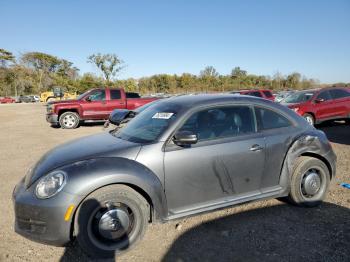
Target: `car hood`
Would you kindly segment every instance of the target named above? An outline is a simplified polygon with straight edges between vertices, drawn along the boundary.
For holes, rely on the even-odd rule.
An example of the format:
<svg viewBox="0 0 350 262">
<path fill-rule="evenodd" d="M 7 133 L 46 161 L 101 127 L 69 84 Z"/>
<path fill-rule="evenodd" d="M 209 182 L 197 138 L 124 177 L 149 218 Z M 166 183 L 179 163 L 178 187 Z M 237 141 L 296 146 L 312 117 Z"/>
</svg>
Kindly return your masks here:
<svg viewBox="0 0 350 262">
<path fill-rule="evenodd" d="M 39 178 L 60 167 L 80 161 L 90 159 L 102 157 L 122 157 L 130 159 L 135 159 L 140 149 L 141 145 L 136 143 L 129 142 L 115 137 L 109 133 L 101 133 L 103 134 L 92 135 L 68 142 L 54 148 L 45 154 L 27 174 L 25 180 L 25 184 L 27 188 Z"/>
</svg>

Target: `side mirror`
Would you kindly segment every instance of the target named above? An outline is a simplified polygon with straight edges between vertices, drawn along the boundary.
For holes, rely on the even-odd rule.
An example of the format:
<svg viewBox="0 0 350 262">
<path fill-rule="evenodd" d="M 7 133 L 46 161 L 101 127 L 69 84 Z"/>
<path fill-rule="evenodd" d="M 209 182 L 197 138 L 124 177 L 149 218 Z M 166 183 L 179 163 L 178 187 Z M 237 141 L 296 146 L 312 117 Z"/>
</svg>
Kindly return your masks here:
<svg viewBox="0 0 350 262">
<path fill-rule="evenodd" d="M 127 110 L 128 109 L 117 109 L 113 111 L 112 112 L 109 117 L 109 122 L 117 126 L 118 126 L 127 119 L 135 117 L 135 112 Z"/>
<path fill-rule="evenodd" d="M 86 98 L 85 100 L 88 102 L 91 102 L 91 97 L 89 96 L 87 97 Z"/>
<path fill-rule="evenodd" d="M 183 146 L 194 144 L 196 144 L 198 140 L 197 135 L 190 131 L 178 131 L 174 136 L 173 140 L 176 145 Z"/>
</svg>

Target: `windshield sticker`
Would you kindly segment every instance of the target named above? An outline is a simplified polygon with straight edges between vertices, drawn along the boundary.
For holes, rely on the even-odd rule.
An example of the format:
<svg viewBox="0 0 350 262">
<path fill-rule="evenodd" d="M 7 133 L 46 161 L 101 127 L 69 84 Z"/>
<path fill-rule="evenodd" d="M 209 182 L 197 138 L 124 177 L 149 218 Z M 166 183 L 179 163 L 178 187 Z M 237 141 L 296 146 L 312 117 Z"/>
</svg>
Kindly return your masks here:
<svg viewBox="0 0 350 262">
<path fill-rule="evenodd" d="M 169 119 L 175 114 L 173 113 L 163 112 L 159 112 L 155 114 L 154 114 L 152 118 L 155 119 Z"/>
</svg>

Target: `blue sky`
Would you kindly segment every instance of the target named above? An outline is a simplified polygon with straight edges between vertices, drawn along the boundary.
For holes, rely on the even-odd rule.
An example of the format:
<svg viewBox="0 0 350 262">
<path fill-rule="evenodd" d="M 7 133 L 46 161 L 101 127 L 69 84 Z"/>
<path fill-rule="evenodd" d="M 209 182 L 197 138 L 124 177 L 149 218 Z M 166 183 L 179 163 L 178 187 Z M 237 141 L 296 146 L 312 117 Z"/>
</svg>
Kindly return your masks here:
<svg viewBox="0 0 350 262">
<path fill-rule="evenodd" d="M 179 0 L 167 1 L 70 1 L 66 0 L 54 1 L 30 1 L 2 0 L 0 6 L 1 12 L 0 21 L 1 27 L 0 46 L 17 54 L 29 51 L 39 51 L 49 53 L 73 62 L 83 72 L 97 72 L 94 67 L 86 62 L 87 56 L 95 52 L 108 53 L 115 53 L 123 59 L 127 66 L 118 78 L 139 77 L 162 73 L 179 74 L 186 72 L 196 74 L 207 65 L 212 65 L 222 74 L 229 74 L 233 67 L 238 66 L 253 74 L 273 75 L 278 71 L 285 74 L 297 71 L 311 78 L 316 78 L 325 83 L 342 81 L 350 83 L 350 0 L 301 0 L 285 1 L 279 0 L 213 1 Z"/>
</svg>

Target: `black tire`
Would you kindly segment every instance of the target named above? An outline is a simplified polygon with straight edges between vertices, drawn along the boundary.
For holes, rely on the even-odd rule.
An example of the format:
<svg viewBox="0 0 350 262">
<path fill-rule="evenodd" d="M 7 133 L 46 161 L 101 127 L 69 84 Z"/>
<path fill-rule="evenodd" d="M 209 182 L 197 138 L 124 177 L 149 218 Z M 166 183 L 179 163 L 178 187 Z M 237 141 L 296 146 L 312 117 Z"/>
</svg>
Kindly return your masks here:
<svg viewBox="0 0 350 262">
<path fill-rule="evenodd" d="M 303 115 L 304 118 L 309 124 L 314 126 L 315 124 L 315 119 L 313 115 L 307 113 Z"/>
<path fill-rule="evenodd" d="M 318 206 L 324 199 L 328 190 L 330 182 L 330 174 L 328 168 L 325 163 L 318 159 L 311 157 L 302 156 L 298 158 L 294 166 L 293 172 L 291 178 L 291 184 L 290 193 L 288 197 L 289 202 L 299 206 L 310 207 Z"/>
<path fill-rule="evenodd" d="M 110 185 L 97 190 L 87 197 L 79 207 L 76 213 L 74 231 L 78 242 L 83 251 L 93 258 L 112 258 L 135 245 L 143 236 L 146 230 L 150 217 L 150 208 L 148 202 L 139 193 L 127 186 L 123 185 Z M 107 212 L 112 212 L 118 210 L 128 214 L 128 226 L 125 230 L 123 226 L 123 213 L 117 214 L 118 219 L 115 219 L 110 223 L 110 218 Z M 120 229 L 101 230 L 101 223 L 107 225 L 116 227 Z M 118 235 L 118 237 L 113 239 L 108 238 L 113 234 Z M 111 234 L 106 238 L 104 234 Z M 116 220 L 119 222 L 114 222 Z"/>
<path fill-rule="evenodd" d="M 61 127 L 61 128 L 66 129 L 74 129 L 78 127 L 79 123 L 79 116 L 77 113 L 68 111 L 70 112 L 64 112 L 64 113 L 60 115 L 59 119 L 59 123 Z"/>
</svg>

